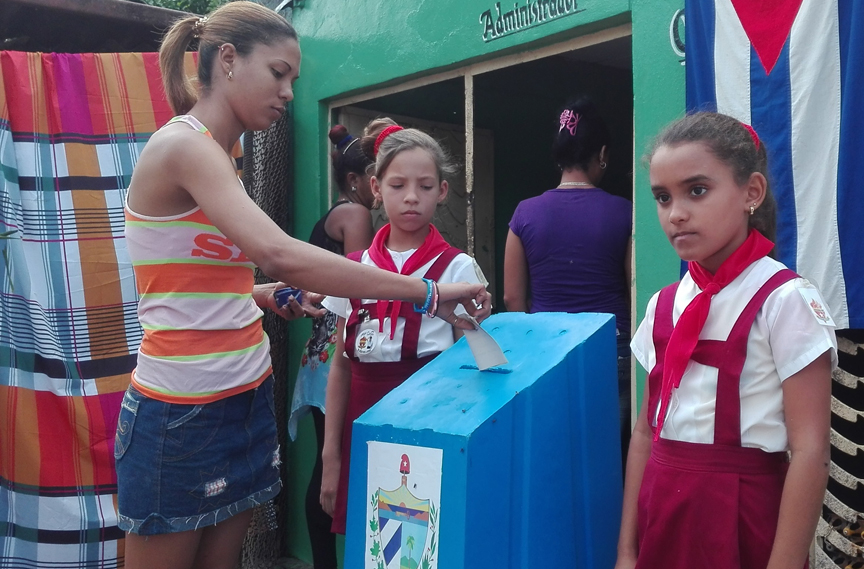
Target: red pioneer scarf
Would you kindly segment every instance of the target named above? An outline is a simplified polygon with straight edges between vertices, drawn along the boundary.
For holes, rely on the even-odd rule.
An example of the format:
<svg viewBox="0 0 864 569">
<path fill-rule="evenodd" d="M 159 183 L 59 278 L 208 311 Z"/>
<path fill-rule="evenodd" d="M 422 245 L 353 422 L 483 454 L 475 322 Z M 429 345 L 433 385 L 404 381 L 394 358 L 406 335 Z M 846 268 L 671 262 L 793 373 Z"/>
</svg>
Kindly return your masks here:
<svg viewBox="0 0 864 569">
<path fill-rule="evenodd" d="M 721 265 L 714 275 L 696 262 L 688 262 L 688 269 L 692 278 L 701 291 L 689 304 L 680 317 L 673 330 L 666 349 L 661 391 L 661 400 L 654 440 L 658 439 L 662 430 L 673 389 L 678 388 L 685 370 L 695 348 L 709 312 L 712 297 L 741 274 L 749 265 L 767 255 L 775 245 L 755 229 L 751 229 L 747 239 Z"/>
<path fill-rule="evenodd" d="M 407 260 L 400 271 L 396 268 L 390 253 L 385 246 L 391 231 L 391 227 L 388 223 L 377 232 L 368 251 L 371 259 L 379 268 L 406 275 L 410 275 L 448 249 L 450 246 L 432 224 L 429 225 L 429 232 L 423 243 Z M 390 340 L 394 338 L 397 322 L 397 318 L 401 309 L 401 301 L 393 300 L 389 312 L 391 323 Z M 383 322 L 389 300 L 378 300 L 379 331 L 383 333 Z"/>
</svg>

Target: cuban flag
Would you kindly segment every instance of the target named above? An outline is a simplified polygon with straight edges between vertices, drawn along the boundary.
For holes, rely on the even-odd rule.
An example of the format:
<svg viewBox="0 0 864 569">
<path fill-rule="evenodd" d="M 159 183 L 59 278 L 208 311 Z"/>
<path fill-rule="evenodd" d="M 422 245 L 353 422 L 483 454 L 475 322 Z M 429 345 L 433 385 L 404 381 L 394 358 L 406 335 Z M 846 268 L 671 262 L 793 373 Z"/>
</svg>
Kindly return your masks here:
<svg viewBox="0 0 864 569">
<path fill-rule="evenodd" d="M 781 261 L 818 286 L 839 328 L 864 328 L 864 0 L 686 0 L 685 9 L 687 110 L 718 110 L 753 126 L 768 149 L 771 187 L 778 202 L 777 250 Z"/>
</svg>

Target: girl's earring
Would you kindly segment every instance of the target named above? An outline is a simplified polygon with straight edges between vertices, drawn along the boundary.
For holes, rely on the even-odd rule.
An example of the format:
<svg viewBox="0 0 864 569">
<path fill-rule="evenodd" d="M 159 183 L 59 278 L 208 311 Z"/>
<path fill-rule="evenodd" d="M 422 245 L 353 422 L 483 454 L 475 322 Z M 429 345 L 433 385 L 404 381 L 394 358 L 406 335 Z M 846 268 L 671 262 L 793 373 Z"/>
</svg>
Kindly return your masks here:
<svg viewBox="0 0 864 569">
<path fill-rule="evenodd" d="M 233 78 L 233 71 L 231 70 L 230 69 L 227 75 L 228 80 L 232 80 Z"/>
<path fill-rule="evenodd" d="M 356 192 L 357 190 L 358 189 L 354 186 L 352 186 L 351 189 L 352 192 Z"/>
<path fill-rule="evenodd" d="M 751 216 L 754 215 L 755 211 L 755 204 L 753 205 L 751 205 L 749 209 L 749 212 Z"/>
<path fill-rule="evenodd" d="M 607 168 L 607 164 L 606 162 L 601 160 L 599 164 L 599 165 L 601 169 L 605 169 Z"/>
</svg>

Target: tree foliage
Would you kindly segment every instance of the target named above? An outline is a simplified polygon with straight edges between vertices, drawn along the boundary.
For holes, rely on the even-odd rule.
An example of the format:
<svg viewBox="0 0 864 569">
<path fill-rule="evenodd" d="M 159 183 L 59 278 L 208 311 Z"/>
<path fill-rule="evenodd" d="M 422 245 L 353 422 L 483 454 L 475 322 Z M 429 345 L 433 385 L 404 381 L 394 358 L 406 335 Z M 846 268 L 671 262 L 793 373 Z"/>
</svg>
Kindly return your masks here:
<svg viewBox="0 0 864 569">
<path fill-rule="evenodd" d="M 150 5 L 197 14 L 206 14 L 225 2 L 227 0 L 144 0 L 144 2 Z"/>
</svg>

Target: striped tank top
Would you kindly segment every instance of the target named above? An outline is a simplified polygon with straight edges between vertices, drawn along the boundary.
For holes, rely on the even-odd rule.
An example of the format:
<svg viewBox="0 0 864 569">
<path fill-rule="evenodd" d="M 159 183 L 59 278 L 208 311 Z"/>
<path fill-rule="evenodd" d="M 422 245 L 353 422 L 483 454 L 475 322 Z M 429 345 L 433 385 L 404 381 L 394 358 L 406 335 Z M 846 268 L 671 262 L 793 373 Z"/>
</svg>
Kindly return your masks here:
<svg viewBox="0 0 864 569">
<path fill-rule="evenodd" d="M 138 316 L 144 332 L 132 381 L 136 388 L 151 398 L 174 403 L 204 403 L 214 401 L 256 387 L 271 373 L 268 337 L 262 327 L 262 312 L 253 300 L 254 264 L 214 226 L 199 207 L 180 215 L 165 217 L 144 216 L 133 212 L 127 204 L 125 208 L 125 235 L 139 293 Z M 209 136 L 209 131 L 193 116 L 174 117 L 171 122 L 183 122 Z"/>
</svg>

